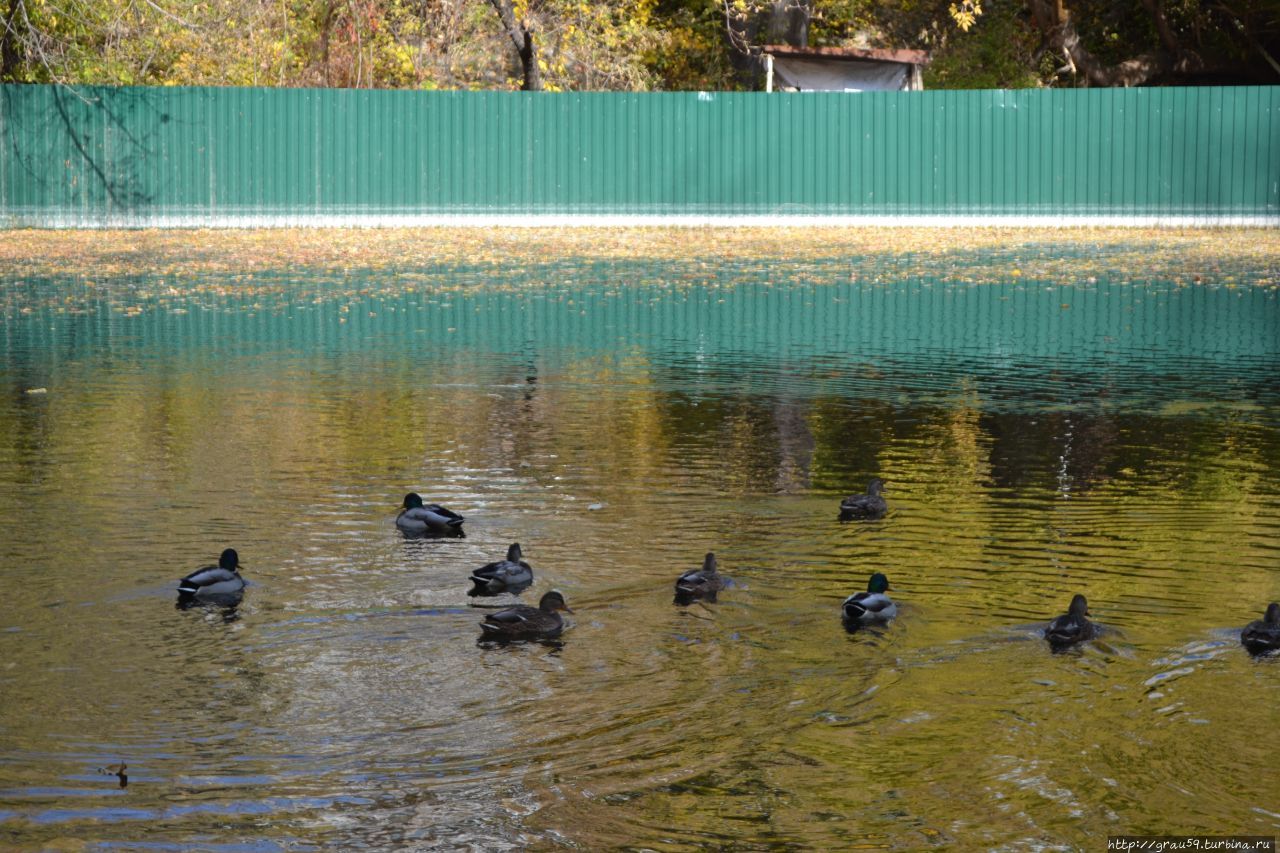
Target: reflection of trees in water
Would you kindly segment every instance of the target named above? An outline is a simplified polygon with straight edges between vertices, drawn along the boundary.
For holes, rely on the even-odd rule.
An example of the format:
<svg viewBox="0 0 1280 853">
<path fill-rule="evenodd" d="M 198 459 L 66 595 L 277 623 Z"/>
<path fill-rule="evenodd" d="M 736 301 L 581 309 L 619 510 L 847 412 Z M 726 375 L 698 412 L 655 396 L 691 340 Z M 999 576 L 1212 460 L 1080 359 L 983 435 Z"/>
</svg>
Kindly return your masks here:
<svg viewBox="0 0 1280 853">
<path fill-rule="evenodd" d="M 429 472 L 444 451 L 484 452 L 484 467 L 520 467 L 530 475 L 560 474 L 563 467 L 608 466 L 618 483 L 652 479 L 665 466 L 677 466 L 735 492 L 859 491 L 890 464 L 918 482 L 949 480 L 985 480 L 1004 490 L 1034 487 L 1080 493 L 1125 475 L 1162 476 L 1186 484 L 1221 472 L 1221 460 L 1276 452 L 1272 431 L 1259 428 L 1250 402 L 1204 404 L 1154 403 L 1142 410 L 1087 403 L 1073 407 L 986 403 L 973 391 L 923 403 L 831 394 L 805 395 L 732 388 L 728 377 L 710 377 L 706 392 L 681 391 L 668 369 L 635 352 L 608 363 L 593 354 L 565 362 L 525 352 L 503 367 L 484 361 L 480 386 L 450 385 L 448 378 L 476 375 L 474 354 L 458 353 L 449 361 L 432 358 L 433 378 L 423 384 L 417 357 L 380 362 L 358 357 L 284 375 L 245 361 L 237 371 L 209 379 L 193 362 L 164 362 L 143 377 L 129 351 L 95 363 L 78 341 L 77 322 L 59 340 L 67 359 L 62 386 L 45 395 L 28 395 L 26 388 L 45 384 L 44 374 L 23 368 L 13 373 L 1 417 L 14 450 L 15 482 L 36 483 L 46 476 L 45 461 L 56 456 L 62 476 L 92 481 L 106 473 L 131 481 L 145 475 L 168 489 L 191 478 L 224 484 L 252 474 L 246 464 L 265 464 L 269 470 L 326 470 L 334 465 L 378 467 L 392 457 Z M 228 451 L 250 434 L 255 446 L 249 459 Z M 93 453 L 100 447 L 118 447 L 120 463 Z M 68 407 L 80 413 L 73 424 L 50 413 Z M 224 424 L 217 437 L 206 432 L 209 417 Z M 262 399 L 271 402 L 270 419 L 256 416 Z M 381 380 L 370 383 L 368 371 L 376 368 Z"/>
<path fill-rule="evenodd" d="M 1117 444 L 1119 433 L 1112 416 L 1102 412 L 1091 414 L 1055 412 L 1006 412 L 987 412 L 980 417 L 980 428 L 991 438 L 990 469 L 992 482 L 1000 488 L 1015 489 L 1031 485 L 1049 486 L 1065 491 L 1086 491 L 1101 482 L 1114 476 L 1125 467 L 1123 454 Z"/>
<path fill-rule="evenodd" d="M 1251 419 L 1238 416 L 1196 417 L 1155 413 L 1009 412 L 987 412 L 980 417 L 981 428 L 990 438 L 991 481 L 1000 488 L 1015 489 L 1034 486 L 1081 494 L 1117 478 L 1133 477 L 1171 487 L 1191 487 L 1195 481 L 1216 477 L 1232 478 L 1222 472 L 1239 467 L 1241 462 L 1277 453 L 1274 431 L 1256 428 Z"/>
<path fill-rule="evenodd" d="M 775 480 L 775 491 L 782 493 L 798 493 L 810 486 L 810 467 L 816 442 L 808 424 L 808 407 L 803 400 L 781 397 L 776 399 L 772 411 L 778 446 L 778 471 Z"/>
</svg>

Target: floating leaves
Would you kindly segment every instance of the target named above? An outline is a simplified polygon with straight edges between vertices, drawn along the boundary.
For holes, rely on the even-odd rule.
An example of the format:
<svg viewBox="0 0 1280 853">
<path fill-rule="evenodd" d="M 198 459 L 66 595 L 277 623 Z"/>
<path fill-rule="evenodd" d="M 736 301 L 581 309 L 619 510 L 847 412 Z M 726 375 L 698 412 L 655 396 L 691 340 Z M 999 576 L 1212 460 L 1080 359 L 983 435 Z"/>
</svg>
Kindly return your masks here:
<svg viewBox="0 0 1280 853">
<path fill-rule="evenodd" d="M 956 285 L 999 283 L 1162 282 L 1182 286 L 1280 288 L 1280 229 L 1211 229 L 791 228 L 653 228 L 413 229 L 317 229 L 97 231 L 10 230 L 0 247 L 0 312 L 24 314 L 36 308 L 80 314 L 90 305 L 145 322 L 155 311 L 181 313 L 235 297 L 238 311 L 272 312 L 340 299 L 370 311 L 368 300 L 414 292 L 441 299 L 450 292 L 479 286 L 550 294 L 580 279 L 599 280 L 617 274 L 619 287 L 730 288 L 743 280 L 800 282 L 818 286 L 854 281 L 885 286 L 919 276 Z M 43 288 L 52 278 L 83 283 L 75 292 Z"/>
</svg>

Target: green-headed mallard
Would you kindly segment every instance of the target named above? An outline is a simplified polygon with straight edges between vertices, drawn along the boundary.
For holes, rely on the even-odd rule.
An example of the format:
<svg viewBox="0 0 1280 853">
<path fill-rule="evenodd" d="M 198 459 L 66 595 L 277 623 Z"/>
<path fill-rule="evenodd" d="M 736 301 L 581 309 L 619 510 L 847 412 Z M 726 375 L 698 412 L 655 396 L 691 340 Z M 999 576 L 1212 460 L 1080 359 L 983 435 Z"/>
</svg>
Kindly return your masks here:
<svg viewBox="0 0 1280 853">
<path fill-rule="evenodd" d="M 563 629 L 563 620 L 558 611 L 573 612 L 567 605 L 560 591 L 551 590 L 543 595 L 537 608 L 521 605 L 486 615 L 480 624 L 482 631 L 482 639 L 505 640 L 515 640 L 553 638 L 559 635 Z"/>
<path fill-rule="evenodd" d="M 520 592 L 532 583 L 533 575 L 531 566 L 522 559 L 522 553 L 520 543 L 511 543 L 504 560 L 492 562 L 472 572 L 470 579 L 475 586 L 469 591 L 468 595 L 495 595 L 504 592 Z"/>
<path fill-rule="evenodd" d="M 405 534 L 411 536 L 462 536 L 463 516 L 437 504 L 424 504 L 422 499 L 417 493 L 411 492 L 405 496 L 402 510 L 396 518 L 396 525 Z"/>
<path fill-rule="evenodd" d="M 848 628 L 887 623 L 897 615 L 897 606 L 886 593 L 890 589 L 887 577 L 883 573 L 877 572 L 870 577 L 866 591 L 852 594 L 842 604 L 842 618 Z"/>
<path fill-rule="evenodd" d="M 843 521 L 854 520 L 875 520 L 883 518 L 887 512 L 887 504 L 881 494 L 885 482 L 879 478 L 874 478 L 870 481 L 866 494 L 853 495 L 845 498 L 841 501 L 839 518 Z"/>
<path fill-rule="evenodd" d="M 1267 607 L 1263 619 L 1253 621 L 1243 629 L 1240 637 L 1241 642 L 1251 654 L 1261 654 L 1280 649 L 1280 603 L 1273 602 Z"/>
<path fill-rule="evenodd" d="M 1098 633 L 1097 626 L 1087 618 L 1089 614 L 1087 599 L 1081 594 L 1075 594 L 1071 602 L 1067 613 L 1051 620 L 1044 629 L 1043 636 L 1054 650 L 1061 650 L 1081 642 L 1093 639 Z"/>
<path fill-rule="evenodd" d="M 180 602 L 228 599 L 240 596 L 246 583 L 239 573 L 240 563 L 236 549 L 228 548 L 221 553 L 218 565 L 202 567 L 187 575 L 179 581 L 178 590 Z"/>
<path fill-rule="evenodd" d="M 705 555 L 704 562 L 701 568 L 685 572 L 675 582 L 675 604 L 687 604 L 697 599 L 716 602 L 717 593 L 725 587 L 724 578 L 718 574 L 716 556 L 710 552 Z"/>
</svg>

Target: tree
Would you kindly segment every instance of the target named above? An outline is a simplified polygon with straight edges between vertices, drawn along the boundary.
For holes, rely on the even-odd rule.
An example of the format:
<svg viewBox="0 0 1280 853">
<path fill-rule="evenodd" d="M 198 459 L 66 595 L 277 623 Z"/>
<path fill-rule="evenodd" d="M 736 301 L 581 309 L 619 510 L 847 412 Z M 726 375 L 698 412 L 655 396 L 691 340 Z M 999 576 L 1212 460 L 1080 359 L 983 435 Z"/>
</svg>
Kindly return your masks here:
<svg viewBox="0 0 1280 853">
<path fill-rule="evenodd" d="M 518 20 L 511 0 L 490 0 L 498 14 L 505 32 L 514 44 L 521 63 L 523 78 L 522 91 L 537 91 L 543 89 L 533 28 L 522 17 Z"/>
<path fill-rule="evenodd" d="M 1047 72 L 1045 82 L 1053 84 L 1064 78 L 1071 84 L 1089 86 L 1131 86 L 1161 83 L 1232 82 L 1280 82 L 1280 7 L 1268 0 L 1180 0 L 1168 5 L 1165 0 L 1141 0 L 1122 3 L 1099 0 L 1028 0 L 1023 4 L 1029 23 L 1041 40 L 1036 59 L 1046 55 L 1059 58 L 1062 64 Z M 982 9 L 977 2 L 948 5 L 947 12 L 962 30 L 981 25 Z"/>
<path fill-rule="evenodd" d="M 766 44 L 786 44 L 798 47 L 808 47 L 810 25 L 815 11 L 815 0 L 722 0 L 724 13 L 724 29 L 727 45 L 733 55 L 733 64 L 744 78 L 757 77 L 760 71 L 760 49 Z"/>
</svg>

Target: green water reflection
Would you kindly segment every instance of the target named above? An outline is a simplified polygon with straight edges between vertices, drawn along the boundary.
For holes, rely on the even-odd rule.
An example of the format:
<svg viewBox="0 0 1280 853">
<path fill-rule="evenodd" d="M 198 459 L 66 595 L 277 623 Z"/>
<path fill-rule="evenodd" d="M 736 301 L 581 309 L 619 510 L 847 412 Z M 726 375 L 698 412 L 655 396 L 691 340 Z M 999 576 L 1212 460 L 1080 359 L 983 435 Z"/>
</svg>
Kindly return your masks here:
<svg viewBox="0 0 1280 853">
<path fill-rule="evenodd" d="M 784 261 L 698 278 L 683 264 L 565 262 L 499 277 L 465 268 L 323 279 L 296 275 L 174 284 L 145 276 L 108 282 L 6 281 L 0 341 L 0 573 L 7 600 L 0 623 L 0 843 L 24 847 L 85 842 L 193 845 L 204 849 L 609 847 L 1090 847 L 1109 833 L 1279 832 L 1280 777 L 1272 772 L 1280 668 L 1239 650 L 1235 631 L 1280 595 L 1280 302 L 1274 289 L 1099 281 L 967 285 L 948 280 L 852 281 L 837 267 L 790 269 Z M 560 645 L 482 648 L 466 575 L 519 540 L 536 573 L 526 601 L 559 587 L 577 612 Z M 236 617 L 173 608 L 174 581 L 230 544 L 241 552 L 252 584 Z M 1050 655 L 1026 625 L 1060 611 L 1077 590 L 1118 633 L 1078 654 Z M 902 615 L 884 634 L 845 634 L 838 603 L 877 569 L 890 575 Z M 405 542 L 390 523 L 410 488 L 468 515 L 466 540 Z M 672 607 L 671 583 L 712 549 L 735 583 L 713 606 Z M 837 502 L 875 474 L 887 479 L 891 515 L 880 524 L 837 524 Z M 129 788 L 95 769 L 126 759 Z"/>
</svg>

